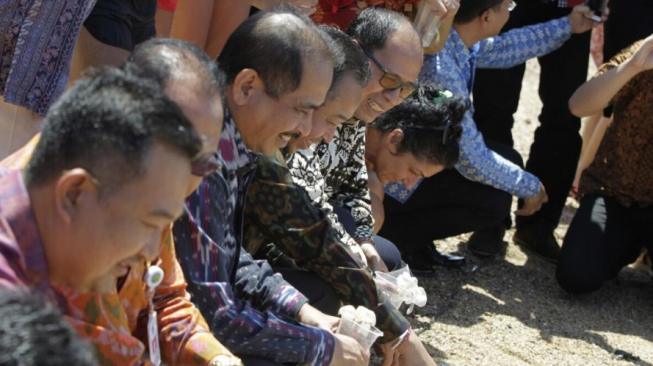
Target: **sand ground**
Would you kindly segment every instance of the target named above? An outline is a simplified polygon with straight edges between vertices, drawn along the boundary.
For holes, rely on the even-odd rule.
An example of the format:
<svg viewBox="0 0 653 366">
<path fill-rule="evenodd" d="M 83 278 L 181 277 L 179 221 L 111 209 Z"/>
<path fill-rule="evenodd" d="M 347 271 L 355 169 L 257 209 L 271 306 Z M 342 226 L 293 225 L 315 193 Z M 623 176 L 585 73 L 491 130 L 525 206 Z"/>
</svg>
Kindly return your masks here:
<svg viewBox="0 0 653 366">
<path fill-rule="evenodd" d="M 441 268 L 434 278 L 419 279 L 429 294 L 429 303 L 412 317 L 414 327 L 439 365 L 653 365 L 653 281 L 650 275 L 640 270 L 625 269 L 616 281 L 609 282 L 600 292 L 579 298 L 570 297 L 558 287 L 554 277 L 555 266 L 533 256 L 528 256 L 512 243 L 513 230 L 506 234 L 505 240 L 509 243 L 505 257 L 483 261 L 467 253 L 465 246 L 466 235 L 437 242 L 439 249 L 466 253 L 478 268 L 473 272 Z M 536 61 L 530 61 L 524 81 L 520 106 L 513 131 L 517 148 L 526 160 L 541 106 L 537 93 L 539 67 Z M 561 240 L 577 206 L 570 198 L 556 235 Z"/>
</svg>

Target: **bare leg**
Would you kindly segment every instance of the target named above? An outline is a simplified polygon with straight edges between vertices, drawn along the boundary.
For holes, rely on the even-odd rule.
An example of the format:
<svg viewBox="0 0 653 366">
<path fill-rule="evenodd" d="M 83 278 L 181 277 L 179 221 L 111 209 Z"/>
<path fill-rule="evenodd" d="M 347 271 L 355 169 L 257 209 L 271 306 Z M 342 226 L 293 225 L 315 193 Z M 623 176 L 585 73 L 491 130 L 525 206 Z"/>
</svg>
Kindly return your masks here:
<svg viewBox="0 0 653 366">
<path fill-rule="evenodd" d="M 214 0 L 212 19 L 210 25 L 208 37 L 205 46 L 205 50 L 212 58 L 216 58 L 223 48 L 228 38 L 239 25 L 249 16 L 250 6 L 246 1 L 220 0 Z"/>
<path fill-rule="evenodd" d="M 0 96 L 0 160 L 8 156 L 26 143 L 40 130 L 41 124 L 41 117 L 38 115 L 23 107 L 6 102 Z"/>
<path fill-rule="evenodd" d="M 157 7 L 157 10 L 155 16 L 155 24 L 157 37 L 168 38 L 170 35 L 174 13 Z"/>
<path fill-rule="evenodd" d="M 127 59 L 129 52 L 125 50 L 102 43 L 96 39 L 82 26 L 72 57 L 69 81 L 69 86 L 82 75 L 88 68 L 105 65 L 117 66 L 121 64 Z"/>
<path fill-rule="evenodd" d="M 205 49 L 206 42 L 208 38 L 208 34 L 212 19 L 214 0 L 179 0 L 173 18 L 169 37 L 189 41 L 194 43 L 202 49 Z"/>
</svg>

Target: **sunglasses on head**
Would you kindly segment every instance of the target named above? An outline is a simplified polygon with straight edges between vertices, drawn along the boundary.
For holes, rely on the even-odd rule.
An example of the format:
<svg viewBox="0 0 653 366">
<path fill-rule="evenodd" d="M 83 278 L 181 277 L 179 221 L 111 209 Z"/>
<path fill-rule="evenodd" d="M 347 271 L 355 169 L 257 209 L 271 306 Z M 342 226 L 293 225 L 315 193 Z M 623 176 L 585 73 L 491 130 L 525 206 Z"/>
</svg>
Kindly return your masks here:
<svg viewBox="0 0 653 366">
<path fill-rule="evenodd" d="M 428 126 L 410 125 L 406 125 L 400 124 L 399 127 L 406 129 L 406 128 L 422 130 L 433 131 L 442 131 L 442 135 L 441 144 L 445 146 L 448 141 L 450 128 L 451 126 L 451 121 L 447 119 L 445 125 L 441 126 Z"/>
<path fill-rule="evenodd" d="M 403 128 L 409 128 L 421 130 L 442 131 L 442 135 L 441 144 L 444 145 L 447 143 L 449 136 L 449 132 L 451 128 L 452 123 L 450 119 L 447 119 L 444 125 L 438 126 L 422 126 L 418 125 L 406 124 L 401 123 L 399 126 Z M 446 90 L 438 91 L 438 95 L 433 98 L 432 103 L 434 104 L 438 104 L 452 97 L 453 95 L 450 91 Z"/>
<path fill-rule="evenodd" d="M 383 73 L 382 77 L 379 80 L 379 84 L 386 90 L 390 90 L 390 91 L 399 89 L 400 98 L 404 99 L 408 97 L 415 92 L 417 88 L 416 84 L 411 82 L 406 82 L 398 75 L 394 73 L 389 72 L 372 54 L 369 50 L 363 48 L 363 51 L 369 59 L 373 61 L 374 63 Z"/>
<path fill-rule="evenodd" d="M 195 176 L 202 177 L 206 177 L 217 171 L 222 167 L 217 157 L 215 151 L 211 153 L 203 154 L 196 157 L 191 161 L 191 174 Z"/>
</svg>

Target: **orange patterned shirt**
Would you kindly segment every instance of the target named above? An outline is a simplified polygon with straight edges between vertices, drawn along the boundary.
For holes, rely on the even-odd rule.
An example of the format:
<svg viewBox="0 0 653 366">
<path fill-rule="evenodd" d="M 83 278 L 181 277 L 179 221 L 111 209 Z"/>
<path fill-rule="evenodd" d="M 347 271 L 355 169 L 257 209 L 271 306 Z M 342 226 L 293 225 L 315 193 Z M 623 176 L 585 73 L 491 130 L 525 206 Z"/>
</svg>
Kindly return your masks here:
<svg viewBox="0 0 653 366">
<path fill-rule="evenodd" d="M 89 341 L 96 349 L 96 353 L 101 365 L 149 365 L 146 354 L 148 299 L 147 290 L 143 278 L 147 266 L 144 262 L 141 266 L 131 268 L 130 272 L 118 285 L 118 293 L 79 293 L 70 289 L 50 284 L 55 293 L 60 296 L 59 304 L 69 321 L 81 336 Z M 170 365 L 208 365 L 212 359 L 219 355 L 231 353 L 215 339 L 200 312 L 192 303 L 186 289 L 186 282 L 175 254 L 174 244 L 170 237 L 172 228 L 168 228 L 162 235 L 161 255 L 155 264 L 161 267 L 165 274 L 163 281 L 154 292 L 153 303 L 157 313 L 162 361 Z M 21 169 L 25 167 L 39 138 L 38 134 L 25 146 L 1 162 L 0 167 L 4 169 Z"/>
</svg>

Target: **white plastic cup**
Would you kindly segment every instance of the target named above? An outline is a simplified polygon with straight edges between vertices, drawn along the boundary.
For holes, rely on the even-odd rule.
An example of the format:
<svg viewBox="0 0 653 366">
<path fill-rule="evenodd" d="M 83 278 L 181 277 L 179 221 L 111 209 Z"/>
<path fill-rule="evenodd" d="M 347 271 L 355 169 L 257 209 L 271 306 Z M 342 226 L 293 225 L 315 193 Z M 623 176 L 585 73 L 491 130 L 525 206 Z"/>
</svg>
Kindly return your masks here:
<svg viewBox="0 0 653 366">
<path fill-rule="evenodd" d="M 392 272 L 388 273 L 377 271 L 375 281 L 377 286 L 386 297 L 393 306 L 393 307 L 398 308 L 401 304 L 403 300 L 401 294 L 400 288 L 399 288 L 396 276 L 392 275 Z"/>
<path fill-rule="evenodd" d="M 362 325 L 347 318 L 341 318 L 340 324 L 337 333 L 352 337 L 352 338 L 356 339 L 363 348 L 369 351 L 371 347 L 377 339 L 383 335 L 381 331 L 375 327 L 366 325 Z"/>
</svg>

